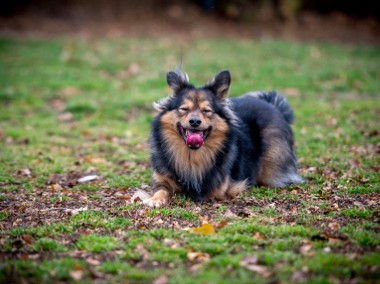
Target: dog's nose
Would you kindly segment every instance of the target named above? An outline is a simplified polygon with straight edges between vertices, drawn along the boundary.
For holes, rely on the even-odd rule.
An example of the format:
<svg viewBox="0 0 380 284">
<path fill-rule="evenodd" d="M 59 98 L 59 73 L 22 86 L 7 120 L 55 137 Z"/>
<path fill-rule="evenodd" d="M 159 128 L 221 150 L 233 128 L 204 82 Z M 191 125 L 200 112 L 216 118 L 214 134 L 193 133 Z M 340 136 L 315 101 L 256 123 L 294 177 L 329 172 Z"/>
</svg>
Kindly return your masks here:
<svg viewBox="0 0 380 284">
<path fill-rule="evenodd" d="M 199 118 L 190 118 L 189 122 L 190 126 L 194 127 L 198 127 L 202 122 Z"/>
</svg>

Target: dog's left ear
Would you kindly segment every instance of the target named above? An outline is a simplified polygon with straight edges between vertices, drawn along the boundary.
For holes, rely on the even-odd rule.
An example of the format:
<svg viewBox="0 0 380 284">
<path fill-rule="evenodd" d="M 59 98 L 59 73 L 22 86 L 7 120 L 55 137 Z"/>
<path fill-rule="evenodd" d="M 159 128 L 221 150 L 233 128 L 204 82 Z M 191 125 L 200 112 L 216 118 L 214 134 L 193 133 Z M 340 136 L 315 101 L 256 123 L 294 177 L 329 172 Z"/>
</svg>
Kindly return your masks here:
<svg viewBox="0 0 380 284">
<path fill-rule="evenodd" d="M 231 76 L 229 71 L 228 70 L 224 70 L 219 73 L 211 80 L 207 83 L 206 87 L 210 88 L 215 94 L 218 100 L 222 100 L 226 99 L 231 82 Z"/>
<path fill-rule="evenodd" d="M 168 72 L 167 75 L 167 82 L 170 88 L 174 91 L 174 95 L 180 90 L 183 88 L 187 87 L 189 84 L 189 78 L 186 72 L 185 72 L 181 70 L 173 70 L 175 71 Z"/>
</svg>

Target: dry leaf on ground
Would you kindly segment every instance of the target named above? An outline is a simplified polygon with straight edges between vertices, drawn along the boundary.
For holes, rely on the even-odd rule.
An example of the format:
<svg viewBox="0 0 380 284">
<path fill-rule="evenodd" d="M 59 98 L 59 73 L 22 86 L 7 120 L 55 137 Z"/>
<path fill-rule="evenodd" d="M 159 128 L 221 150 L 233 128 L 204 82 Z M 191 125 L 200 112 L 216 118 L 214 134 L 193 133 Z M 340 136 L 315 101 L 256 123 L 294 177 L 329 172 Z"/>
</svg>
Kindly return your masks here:
<svg viewBox="0 0 380 284">
<path fill-rule="evenodd" d="M 201 262 L 208 261 L 210 258 L 209 254 L 201 252 L 190 252 L 187 254 L 187 258 L 191 261 Z"/>
<path fill-rule="evenodd" d="M 215 230 L 214 226 L 208 223 L 203 223 L 202 226 L 190 229 L 190 232 L 202 235 L 208 235 L 215 234 Z"/>
<path fill-rule="evenodd" d="M 145 191 L 141 190 L 137 190 L 130 199 L 133 203 L 139 202 L 150 198 L 151 196 L 150 194 Z"/>
<path fill-rule="evenodd" d="M 83 270 L 73 270 L 69 272 L 70 276 L 74 279 L 72 280 L 76 280 L 77 281 L 82 279 L 83 277 Z"/>
<path fill-rule="evenodd" d="M 305 256 L 311 256 L 315 255 L 315 251 L 313 249 L 313 244 L 311 243 L 307 243 L 303 244 L 300 248 L 300 253 Z"/>
<path fill-rule="evenodd" d="M 168 277 L 164 275 L 161 275 L 152 282 L 154 284 L 167 284 L 169 281 Z"/>
<path fill-rule="evenodd" d="M 272 273 L 268 270 L 268 268 L 262 265 L 259 265 L 257 264 L 258 260 L 257 256 L 245 256 L 240 262 L 240 266 L 244 267 L 249 270 L 257 273 L 266 278 L 271 276 Z"/>
<path fill-rule="evenodd" d="M 231 209 L 227 209 L 227 210 L 224 215 L 226 217 L 234 217 L 232 218 L 238 217 L 236 214 L 231 211 Z"/>
<path fill-rule="evenodd" d="M 89 175 L 78 179 L 78 182 L 81 183 L 85 183 L 95 181 L 100 179 L 100 177 L 96 175 Z"/>
</svg>

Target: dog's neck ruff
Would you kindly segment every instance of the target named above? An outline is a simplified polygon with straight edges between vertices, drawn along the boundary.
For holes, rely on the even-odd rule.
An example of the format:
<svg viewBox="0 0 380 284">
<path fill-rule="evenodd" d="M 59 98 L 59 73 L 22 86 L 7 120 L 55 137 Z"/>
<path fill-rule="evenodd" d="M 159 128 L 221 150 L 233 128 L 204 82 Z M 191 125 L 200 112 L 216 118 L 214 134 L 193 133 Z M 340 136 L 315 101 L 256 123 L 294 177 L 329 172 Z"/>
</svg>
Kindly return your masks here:
<svg viewBox="0 0 380 284">
<path fill-rule="evenodd" d="M 167 141 L 168 145 L 167 152 L 170 158 L 170 162 L 173 166 L 178 177 L 182 184 L 193 187 L 197 189 L 201 190 L 201 184 L 203 183 L 204 177 L 207 172 L 210 168 L 214 166 L 215 162 L 215 152 L 214 154 L 207 144 L 203 145 L 200 149 L 196 150 L 189 149 L 183 141 L 181 141 L 181 145 L 176 144 L 170 144 L 170 141 Z"/>
</svg>

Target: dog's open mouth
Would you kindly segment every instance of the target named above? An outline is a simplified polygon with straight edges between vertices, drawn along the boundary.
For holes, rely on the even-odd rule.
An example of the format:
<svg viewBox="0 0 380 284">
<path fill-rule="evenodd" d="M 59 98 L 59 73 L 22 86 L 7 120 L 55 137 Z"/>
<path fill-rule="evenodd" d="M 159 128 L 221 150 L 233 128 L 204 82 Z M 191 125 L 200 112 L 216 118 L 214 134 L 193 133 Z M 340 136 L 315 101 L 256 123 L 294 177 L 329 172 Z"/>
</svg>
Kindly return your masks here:
<svg viewBox="0 0 380 284">
<path fill-rule="evenodd" d="M 211 131 L 211 126 L 208 128 L 203 130 L 195 129 L 187 129 L 183 127 L 178 123 L 178 129 L 181 135 L 186 143 L 187 147 L 194 150 L 199 149 L 204 143 Z"/>
</svg>

